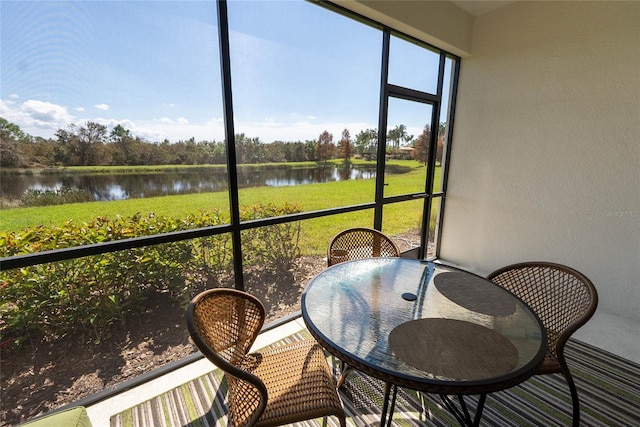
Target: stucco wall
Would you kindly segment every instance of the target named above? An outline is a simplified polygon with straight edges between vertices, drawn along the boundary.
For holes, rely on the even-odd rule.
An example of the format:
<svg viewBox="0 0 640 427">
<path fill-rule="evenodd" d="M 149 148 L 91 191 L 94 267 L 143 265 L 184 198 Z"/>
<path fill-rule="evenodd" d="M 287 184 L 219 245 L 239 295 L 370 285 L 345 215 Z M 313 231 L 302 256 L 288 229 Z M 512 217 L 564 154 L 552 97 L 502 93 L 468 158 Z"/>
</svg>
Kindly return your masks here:
<svg viewBox="0 0 640 427">
<path fill-rule="evenodd" d="M 443 258 L 486 272 L 506 264 L 527 260 L 549 260 L 573 266 L 591 278 L 599 291 L 600 305 L 597 314 L 581 333 L 585 340 L 635 359 L 640 358 L 640 217 L 640 2 L 531 2 L 521 1 L 475 18 L 471 54 L 462 63 L 441 254 Z"/>
</svg>

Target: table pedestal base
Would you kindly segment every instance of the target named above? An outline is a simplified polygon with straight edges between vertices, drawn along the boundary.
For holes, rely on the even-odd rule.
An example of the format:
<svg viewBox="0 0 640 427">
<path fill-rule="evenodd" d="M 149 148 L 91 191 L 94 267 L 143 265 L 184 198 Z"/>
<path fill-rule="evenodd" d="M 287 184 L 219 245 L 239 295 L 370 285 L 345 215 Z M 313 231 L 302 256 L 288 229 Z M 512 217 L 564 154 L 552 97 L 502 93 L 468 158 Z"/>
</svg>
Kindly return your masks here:
<svg viewBox="0 0 640 427">
<path fill-rule="evenodd" d="M 457 396 L 460 403 L 460 408 L 454 405 L 450 397 L 444 394 L 439 394 L 445 406 L 463 427 L 475 427 L 479 426 L 486 399 L 486 394 L 480 395 L 474 417 L 470 412 L 464 400 L 464 396 L 460 395 Z M 381 418 L 380 427 L 390 427 L 392 421 L 397 395 L 397 387 L 395 384 L 385 383 L 384 396 Z"/>
<path fill-rule="evenodd" d="M 486 394 L 480 395 L 474 418 L 470 413 L 464 400 L 464 396 L 458 394 L 458 398 L 460 403 L 460 408 L 455 406 L 448 395 L 441 394 L 440 396 L 444 404 L 447 408 L 454 416 L 457 419 L 461 426 L 475 427 L 479 426 L 486 398 Z"/>
</svg>

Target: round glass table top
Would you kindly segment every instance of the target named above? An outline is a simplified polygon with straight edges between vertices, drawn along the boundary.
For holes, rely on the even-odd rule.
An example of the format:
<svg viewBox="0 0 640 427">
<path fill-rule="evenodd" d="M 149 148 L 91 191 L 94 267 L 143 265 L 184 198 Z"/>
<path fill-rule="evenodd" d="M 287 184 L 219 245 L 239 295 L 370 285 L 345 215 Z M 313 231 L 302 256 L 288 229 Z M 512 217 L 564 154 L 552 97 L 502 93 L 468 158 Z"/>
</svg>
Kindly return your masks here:
<svg viewBox="0 0 640 427">
<path fill-rule="evenodd" d="M 412 385 L 417 389 L 437 391 L 460 389 L 460 394 L 501 389 L 525 379 L 542 360 L 546 351 L 546 336 L 538 317 L 519 299 L 507 291 L 479 276 L 437 263 L 403 258 L 371 258 L 340 263 L 321 272 L 309 282 L 302 295 L 302 314 L 311 334 L 332 353 L 354 367 L 385 380 L 402 385 Z M 474 386 L 487 388 L 474 390 Z"/>
</svg>

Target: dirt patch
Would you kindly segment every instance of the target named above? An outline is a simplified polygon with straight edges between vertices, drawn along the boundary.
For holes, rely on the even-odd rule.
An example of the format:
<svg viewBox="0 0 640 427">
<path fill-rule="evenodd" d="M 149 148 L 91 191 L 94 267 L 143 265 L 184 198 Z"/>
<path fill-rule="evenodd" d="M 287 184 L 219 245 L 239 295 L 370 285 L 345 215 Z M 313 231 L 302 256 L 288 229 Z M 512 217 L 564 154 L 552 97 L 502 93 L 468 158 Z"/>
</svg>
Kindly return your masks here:
<svg viewBox="0 0 640 427">
<path fill-rule="evenodd" d="M 20 350 L 2 352 L 2 425 L 13 425 L 100 391 L 171 361 L 186 356 L 194 351 L 181 318 L 183 311 L 162 294 L 152 304 L 163 309 L 148 310 L 146 315 L 130 320 L 124 325 L 114 328 L 110 337 L 101 343 L 90 341 L 81 336 L 73 336 L 51 342 L 30 343 Z"/>
<path fill-rule="evenodd" d="M 160 294 L 146 304 L 147 309 L 144 315 L 127 321 L 124 325 L 113 329 L 110 337 L 102 342 L 93 342 L 82 336 L 72 336 L 53 342 L 33 342 L 18 351 L 3 350 L 0 356 L 1 390 L 1 427 L 11 426 L 111 387 L 191 354 L 196 350 L 189 337 L 184 318 L 184 309 L 166 295 Z M 292 270 L 276 277 L 263 272 L 254 272 L 246 277 L 246 289 L 260 298 L 269 314 L 267 322 L 277 319 L 300 309 L 300 296 L 304 287 L 312 277 L 326 267 L 326 259 L 322 257 L 300 257 Z M 418 244 L 420 240 L 415 233 L 395 239 L 402 251 Z"/>
</svg>

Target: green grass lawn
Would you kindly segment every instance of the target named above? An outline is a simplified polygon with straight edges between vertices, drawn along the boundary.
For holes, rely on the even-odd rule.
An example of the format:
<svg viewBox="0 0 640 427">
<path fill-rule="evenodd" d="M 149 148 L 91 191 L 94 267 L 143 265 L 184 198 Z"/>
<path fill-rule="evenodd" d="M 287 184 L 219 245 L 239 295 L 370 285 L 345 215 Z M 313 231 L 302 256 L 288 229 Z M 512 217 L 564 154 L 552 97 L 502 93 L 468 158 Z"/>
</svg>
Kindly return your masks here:
<svg viewBox="0 0 640 427">
<path fill-rule="evenodd" d="M 219 209 L 224 212 L 229 210 L 229 198 L 226 192 L 207 193 L 115 201 L 80 203 L 52 206 L 6 209 L 0 211 L 0 231 L 15 232 L 38 225 L 56 226 L 71 220 L 78 225 L 99 216 L 112 218 L 118 215 L 125 217 L 137 214 L 181 218 L 201 210 Z M 283 187 L 257 187 L 239 190 L 240 206 L 271 203 L 282 204 L 286 202 L 299 204 L 305 212 L 370 202 L 374 202 L 375 180 L 353 180 Z M 368 210 L 341 215 L 314 219 L 303 222 L 303 237 L 301 244 L 303 253 L 317 253 L 326 249 L 327 238 L 350 225 L 373 226 L 373 210 Z M 418 227 L 422 213 L 422 202 L 410 201 L 385 206 L 383 232 L 393 235 Z M 388 175 L 385 181 L 385 195 L 393 195 L 410 192 L 417 192 L 424 187 L 425 168 L 414 161 L 394 161 L 388 163 L 410 167 L 410 172 L 397 175 Z M 436 188 L 439 188 L 440 167 L 436 171 Z"/>
</svg>

